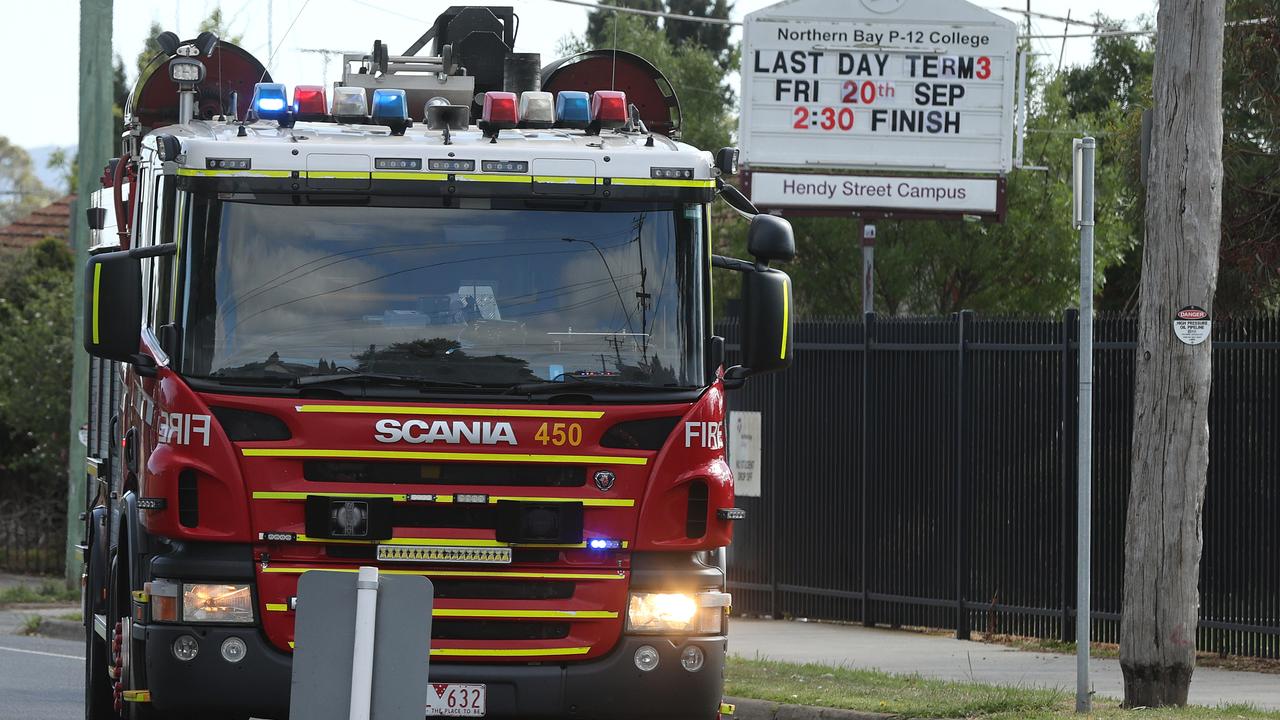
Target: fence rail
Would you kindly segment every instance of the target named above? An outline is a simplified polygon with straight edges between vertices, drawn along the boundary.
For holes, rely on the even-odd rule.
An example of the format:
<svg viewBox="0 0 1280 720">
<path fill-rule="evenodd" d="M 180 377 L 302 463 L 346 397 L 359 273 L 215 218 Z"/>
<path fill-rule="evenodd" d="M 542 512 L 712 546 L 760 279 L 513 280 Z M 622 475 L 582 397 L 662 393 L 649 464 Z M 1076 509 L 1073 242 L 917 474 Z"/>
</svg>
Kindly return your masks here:
<svg viewBox="0 0 1280 720">
<path fill-rule="evenodd" d="M 755 410 L 763 414 L 763 497 L 738 499 L 748 513 L 730 550 L 730 585 L 740 612 L 955 629 L 961 638 L 975 630 L 1071 640 L 1074 634 L 1076 453 L 1076 313 L 1070 312 L 1061 320 L 987 320 L 967 313 L 944 319 L 882 319 L 800 322 L 796 328 L 795 363 L 787 373 L 757 378 L 729 396 L 730 411 Z M 1271 318 L 1216 323 L 1208 488 L 1203 517 L 1199 648 L 1216 653 L 1280 657 L 1280 451 L 1280 322 Z M 1132 419 L 1136 322 L 1131 318 L 1100 317 L 1095 324 L 1092 628 L 1097 640 L 1118 642 Z M 734 356 L 738 327 L 730 321 L 719 326 Z"/>
</svg>

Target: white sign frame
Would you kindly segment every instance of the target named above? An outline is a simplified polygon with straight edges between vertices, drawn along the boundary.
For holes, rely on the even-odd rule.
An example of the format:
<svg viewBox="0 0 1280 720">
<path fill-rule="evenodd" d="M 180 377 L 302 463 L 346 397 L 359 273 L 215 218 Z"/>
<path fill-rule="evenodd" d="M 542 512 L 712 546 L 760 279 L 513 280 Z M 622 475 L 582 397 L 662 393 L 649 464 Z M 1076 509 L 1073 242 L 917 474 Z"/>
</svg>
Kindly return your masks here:
<svg viewBox="0 0 1280 720">
<path fill-rule="evenodd" d="M 1003 210 L 1001 178 L 994 176 L 981 177 L 823 174 L 776 171 L 752 171 L 749 176 L 751 200 L 760 208 L 844 211 L 865 214 L 881 212 L 901 217 L 923 212 L 933 215 L 972 215 L 998 218 Z M 811 192 L 801 192 L 792 188 L 803 188 Z"/>
<path fill-rule="evenodd" d="M 785 0 L 747 15 L 743 27 L 739 139 L 744 166 L 752 167 L 1005 174 L 1013 168 L 1013 150 L 1018 114 L 1015 96 L 1019 75 L 1016 23 L 960 0 Z M 992 134 L 951 137 L 878 133 L 868 142 L 868 134 L 858 134 L 874 108 L 865 105 L 845 136 L 788 130 L 778 111 L 789 102 L 758 98 L 758 79 L 777 76 L 756 73 L 756 51 L 760 49 L 762 66 L 767 68 L 786 43 L 801 43 L 824 56 L 812 60 L 814 69 L 842 54 L 890 56 L 892 61 L 875 69 L 881 78 L 889 78 L 888 67 L 902 64 L 913 54 L 963 57 L 978 52 L 1000 62 L 998 136 Z M 985 38 L 988 44 L 977 50 L 967 48 L 958 38 Z M 834 104 L 821 96 L 836 96 L 835 90 L 821 90 L 816 101 L 823 111 Z M 991 119 L 992 108 L 962 110 L 971 117 Z M 903 80 L 900 95 L 910 94 L 909 80 Z M 888 46 L 891 25 L 898 38 Z M 957 134 L 963 115 L 956 109 Z M 812 101 L 800 101 L 795 111 Z"/>
<path fill-rule="evenodd" d="M 728 460 L 735 483 L 735 496 L 740 497 L 761 497 L 763 480 L 763 467 L 761 463 L 762 433 L 762 413 L 758 411 L 730 411 L 727 418 Z"/>
</svg>

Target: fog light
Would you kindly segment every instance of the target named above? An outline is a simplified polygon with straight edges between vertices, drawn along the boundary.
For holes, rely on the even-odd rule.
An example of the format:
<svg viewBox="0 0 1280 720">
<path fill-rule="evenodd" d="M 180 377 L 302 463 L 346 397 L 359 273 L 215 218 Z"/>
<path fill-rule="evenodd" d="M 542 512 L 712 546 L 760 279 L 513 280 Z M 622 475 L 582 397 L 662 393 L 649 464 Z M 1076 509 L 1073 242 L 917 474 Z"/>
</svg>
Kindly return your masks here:
<svg viewBox="0 0 1280 720">
<path fill-rule="evenodd" d="M 647 645 L 643 645 L 635 651 L 634 660 L 636 667 L 642 671 L 647 672 L 651 671 L 657 668 L 659 664 L 659 656 L 658 652 L 654 647 Z"/>
<path fill-rule="evenodd" d="M 682 666 L 686 671 L 693 672 L 697 672 L 703 667 L 705 658 L 703 651 L 697 646 L 688 646 L 682 651 L 680 661 Z"/>
<path fill-rule="evenodd" d="M 221 655 L 224 660 L 230 663 L 237 663 L 246 657 L 247 647 L 244 641 L 238 637 L 233 636 L 226 639 L 221 646 Z M 701 665 L 701 656 L 699 653 L 699 668 Z"/>
<path fill-rule="evenodd" d="M 194 659 L 198 655 L 199 649 L 198 642 L 193 636 L 184 634 L 178 637 L 174 642 L 172 647 L 172 651 L 176 659 L 184 662 L 188 662 Z"/>
</svg>

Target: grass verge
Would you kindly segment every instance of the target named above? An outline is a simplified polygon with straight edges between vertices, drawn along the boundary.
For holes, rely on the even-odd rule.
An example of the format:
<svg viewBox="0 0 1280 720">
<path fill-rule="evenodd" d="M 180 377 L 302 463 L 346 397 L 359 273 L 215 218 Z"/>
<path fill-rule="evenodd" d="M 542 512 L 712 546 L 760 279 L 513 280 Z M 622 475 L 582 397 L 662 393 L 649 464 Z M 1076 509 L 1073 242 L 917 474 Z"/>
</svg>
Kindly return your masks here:
<svg viewBox="0 0 1280 720">
<path fill-rule="evenodd" d="M 898 715 L 910 718 L 980 718 L 987 720 L 1077 720 L 1082 717 L 1074 713 L 1074 695 L 1060 690 L 954 682 L 817 664 L 798 664 L 767 660 L 730 657 L 726 676 L 725 694 L 730 696 Z M 1280 713 L 1264 712 L 1242 705 L 1164 709 L 1122 710 L 1115 700 L 1095 698 L 1095 710 L 1088 718 L 1142 720 L 1280 720 Z"/>
<path fill-rule="evenodd" d="M 0 591 L 0 605 L 23 603 L 61 603 L 77 601 L 81 598 L 79 591 L 68 589 L 61 584 L 51 581 L 46 581 L 37 586 L 27 585 L 17 585 Z"/>
</svg>

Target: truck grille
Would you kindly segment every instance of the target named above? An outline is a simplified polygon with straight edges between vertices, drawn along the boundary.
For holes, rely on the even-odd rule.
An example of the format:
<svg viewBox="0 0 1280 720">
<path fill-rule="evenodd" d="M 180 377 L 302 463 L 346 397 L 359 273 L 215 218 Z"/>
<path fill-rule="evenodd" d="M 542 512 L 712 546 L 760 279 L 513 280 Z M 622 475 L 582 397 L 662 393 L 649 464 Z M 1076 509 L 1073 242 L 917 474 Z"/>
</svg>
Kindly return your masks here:
<svg viewBox="0 0 1280 720">
<path fill-rule="evenodd" d="M 440 484 L 474 486 L 572 487 L 583 487 L 586 483 L 586 469 L 580 466 L 545 464 L 483 464 L 387 461 L 346 461 L 316 460 L 302 463 L 305 480 L 320 482 L 409 484 Z"/>
<path fill-rule="evenodd" d="M 569 633 L 569 622 L 509 621 L 447 620 L 433 620 L 431 633 L 432 639 L 443 640 L 548 640 L 566 638 Z"/>
</svg>

